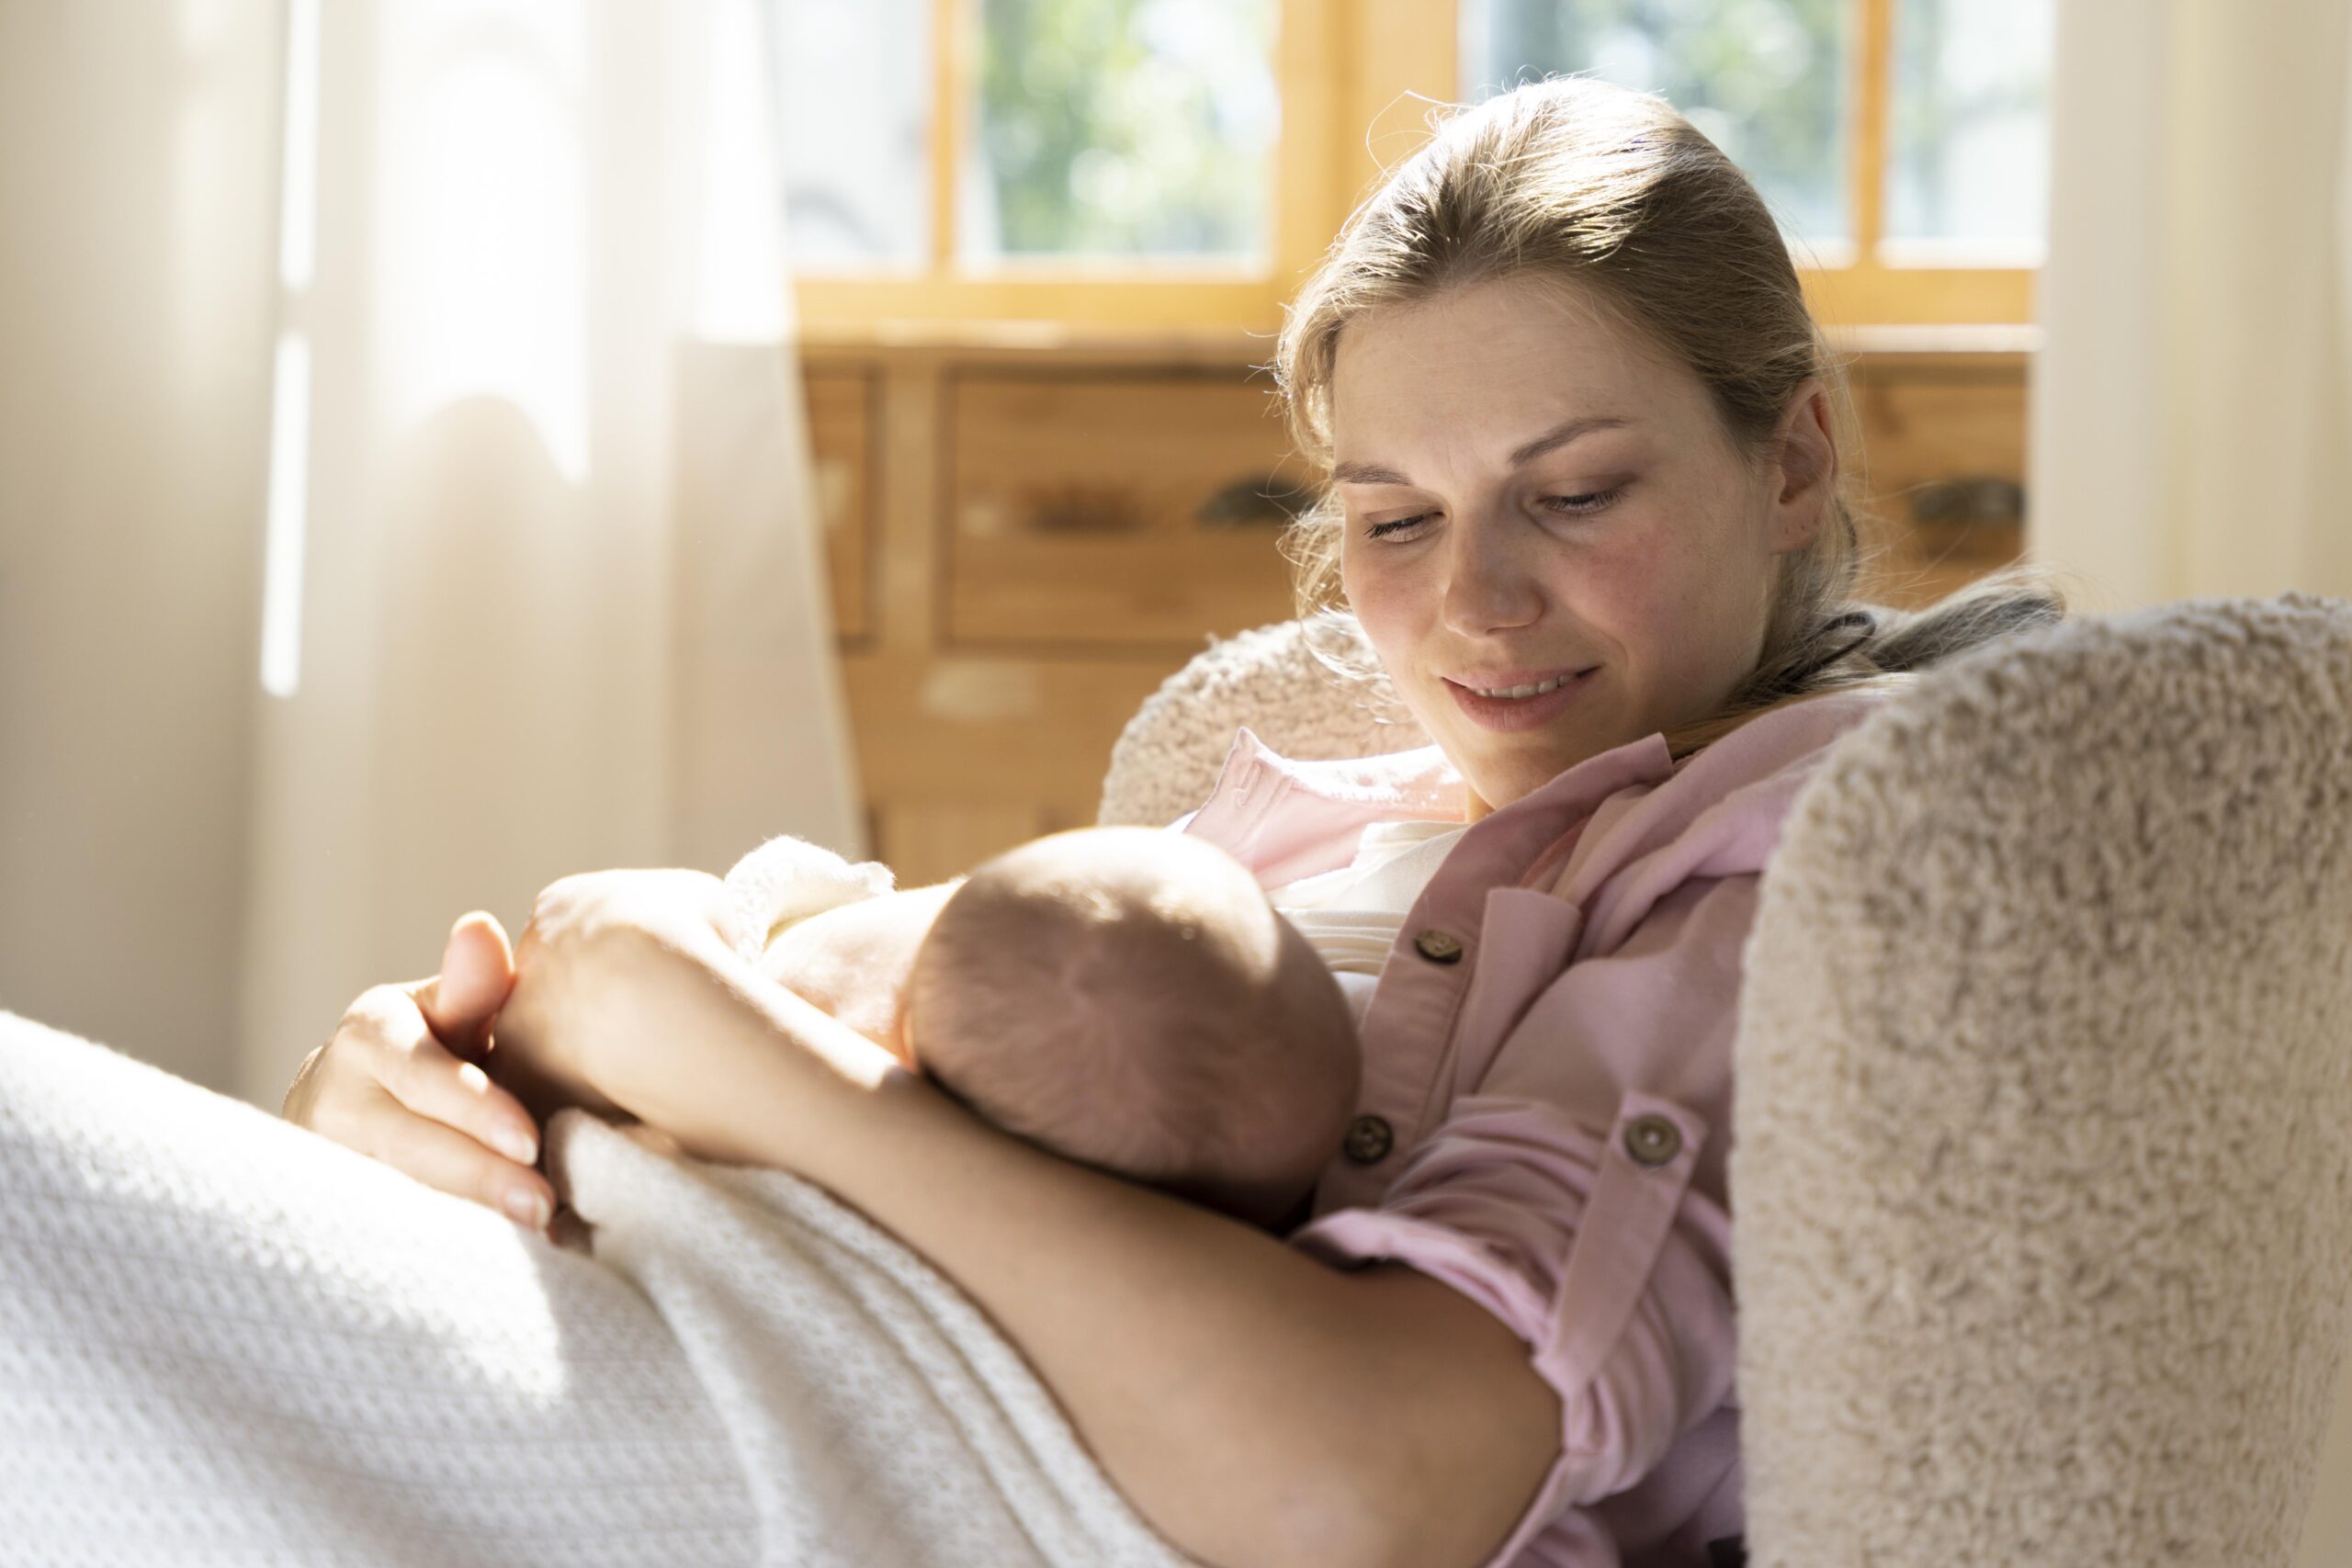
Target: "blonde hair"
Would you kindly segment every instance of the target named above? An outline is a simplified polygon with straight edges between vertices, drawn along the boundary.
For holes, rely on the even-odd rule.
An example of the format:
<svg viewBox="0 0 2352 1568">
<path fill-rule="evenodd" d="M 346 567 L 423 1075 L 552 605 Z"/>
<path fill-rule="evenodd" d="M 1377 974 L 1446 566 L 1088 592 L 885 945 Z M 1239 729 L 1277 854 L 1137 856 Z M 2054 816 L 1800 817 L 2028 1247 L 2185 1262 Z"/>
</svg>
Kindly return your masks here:
<svg viewBox="0 0 2352 1568">
<path fill-rule="evenodd" d="M 1343 513 L 1330 486 L 1329 386 L 1339 338 L 1346 326 L 1376 308 L 1416 303 L 1466 285 L 1522 276 L 1570 286 L 1580 301 L 1690 368 L 1706 389 L 1732 448 L 1752 466 L 1773 459 L 1779 423 L 1801 385 L 1815 377 L 1826 387 L 1838 450 L 1860 450 L 1845 370 L 1809 311 L 1784 239 L 1758 192 L 1724 153 L 1663 99 L 1588 77 L 1551 77 L 1453 112 L 1352 215 L 1288 310 L 1272 367 L 1295 444 L 1327 479 L 1316 501 L 1283 535 L 1302 619 L 1339 605 Z M 1781 554 L 1758 665 L 1716 711 L 1667 733 L 1670 753 L 1680 759 L 1770 709 L 1842 687 L 1908 684 L 1917 670 L 2015 630 L 2063 619 L 2067 603 L 2053 572 L 2016 563 L 1916 612 L 1859 600 L 1856 584 L 1872 556 L 1860 546 L 1862 478 L 1842 464 L 1825 522 L 1809 544 Z M 1317 650 L 1329 667 L 1359 680 L 1372 673 Z"/>
</svg>

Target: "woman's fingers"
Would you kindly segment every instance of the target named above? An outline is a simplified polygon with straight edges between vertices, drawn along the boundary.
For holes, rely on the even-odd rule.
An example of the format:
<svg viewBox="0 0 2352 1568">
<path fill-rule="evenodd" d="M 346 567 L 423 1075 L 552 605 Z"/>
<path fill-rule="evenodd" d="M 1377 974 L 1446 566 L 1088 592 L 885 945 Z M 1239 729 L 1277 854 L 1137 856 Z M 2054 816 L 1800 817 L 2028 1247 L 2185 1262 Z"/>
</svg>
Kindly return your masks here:
<svg viewBox="0 0 2352 1568">
<path fill-rule="evenodd" d="M 287 1117 L 434 1187 L 507 1213 L 506 1200 L 517 1191 L 553 1202 L 547 1180 L 529 1168 L 537 1157 L 537 1128 L 520 1102 L 474 1064 L 458 1060 L 435 1039 L 414 998 L 422 984 L 374 986 L 354 1003 L 332 1040 L 307 1063 L 288 1101 Z M 544 1228 L 545 1212 L 527 1223 Z"/>
<path fill-rule="evenodd" d="M 442 1191 L 480 1202 L 536 1231 L 545 1232 L 555 1209 L 554 1194 L 548 1180 L 527 1166 L 503 1157 L 472 1136 L 417 1113 L 389 1094 L 379 1092 L 362 1116 L 351 1145 Z"/>
<path fill-rule="evenodd" d="M 427 1032 L 395 1044 L 385 1055 L 377 1081 L 399 1103 L 424 1119 L 451 1127 L 522 1166 L 533 1165 L 537 1157 L 537 1129 L 532 1118 L 511 1091 L 492 1081 L 479 1065 L 456 1058 Z"/>
<path fill-rule="evenodd" d="M 454 924 L 447 942 L 440 974 L 411 987 L 415 1003 L 433 1033 L 456 1055 L 479 1062 L 487 1051 L 491 1023 L 510 995 L 516 976 L 513 952 L 502 927 L 493 916 L 480 910 L 464 915 Z"/>
</svg>

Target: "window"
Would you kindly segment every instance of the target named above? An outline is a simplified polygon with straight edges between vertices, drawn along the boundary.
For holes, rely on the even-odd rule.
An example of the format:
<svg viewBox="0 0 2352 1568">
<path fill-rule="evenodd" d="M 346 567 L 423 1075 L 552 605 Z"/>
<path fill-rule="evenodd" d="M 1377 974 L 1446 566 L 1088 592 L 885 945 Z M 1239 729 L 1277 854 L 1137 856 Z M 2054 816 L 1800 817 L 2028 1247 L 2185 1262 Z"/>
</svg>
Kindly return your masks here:
<svg viewBox="0 0 2352 1568">
<path fill-rule="evenodd" d="M 1270 260 L 1265 231 L 1279 104 L 1272 72 L 1274 0 L 979 0 L 978 58 L 966 164 L 959 179 L 956 254 L 980 266 L 1020 256 L 1216 259 L 1261 275 Z"/>
<path fill-rule="evenodd" d="M 1463 101 L 1476 103 L 1520 82 L 1549 74 L 1590 74 L 1635 90 L 1660 94 L 1742 168 L 1774 210 L 1792 242 L 1850 254 L 1852 224 L 1847 186 L 1849 71 L 1844 66 L 1855 19 L 1847 0 L 1747 0 L 1743 3 L 1678 6 L 1634 0 L 1461 0 L 1460 95 Z"/>
<path fill-rule="evenodd" d="M 854 334 L 900 325 L 1020 320 L 1087 327 L 1273 333 L 1285 301 L 1357 202 L 1426 135 L 1430 110 L 1547 73 L 1588 73 L 1665 96 L 1747 171 L 1781 220 L 1818 314 L 1837 324 L 2028 322 L 2047 189 L 2045 100 L 2053 0 L 767 0 L 775 25 L 789 221 L 803 321 L 814 332 Z"/>
<path fill-rule="evenodd" d="M 2046 238 L 2049 182 L 2047 95 L 2054 20 L 2052 0 L 1903 0 L 1894 24 L 1894 64 L 1882 254 L 1889 258 L 2030 267 L 2040 265 Z"/>
<path fill-rule="evenodd" d="M 933 0 L 786 0 L 769 9 L 775 63 L 773 78 L 782 122 L 780 165 L 786 188 L 787 239 L 796 268 L 805 271 L 918 272 L 924 266 L 932 247 L 928 190 L 933 92 L 931 26 Z"/>
</svg>

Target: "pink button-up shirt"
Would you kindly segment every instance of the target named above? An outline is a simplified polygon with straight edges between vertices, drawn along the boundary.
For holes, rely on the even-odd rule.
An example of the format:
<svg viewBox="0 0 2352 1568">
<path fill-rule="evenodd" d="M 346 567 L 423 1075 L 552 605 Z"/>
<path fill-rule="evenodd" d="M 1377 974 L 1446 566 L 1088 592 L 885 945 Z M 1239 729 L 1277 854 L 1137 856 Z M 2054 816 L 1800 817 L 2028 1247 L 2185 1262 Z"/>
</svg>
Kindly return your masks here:
<svg viewBox="0 0 2352 1568">
<path fill-rule="evenodd" d="M 1364 1014 L 1359 1134 L 1321 1175 L 1311 1217 L 1290 1242 L 1342 1266 L 1396 1258 L 1444 1280 L 1495 1314 L 1531 1348 L 1534 1367 L 1561 1397 L 1560 1454 L 1487 1568 L 1625 1568 L 1705 1563 L 1707 1541 L 1743 1532 L 1726 1172 L 1737 989 L 1763 870 L 1792 802 L 1835 741 L 1886 699 L 1883 690 L 1832 692 L 1759 716 L 1677 765 L 1658 733 L 1588 759 L 1468 827 L 1408 914 Z M 1172 825 L 1228 850 L 1270 887 L 1350 863 L 1364 826 L 1389 819 L 1462 819 L 1464 784 L 1437 748 L 1346 761 L 1288 761 L 1243 728 L 1204 807 Z"/>
</svg>

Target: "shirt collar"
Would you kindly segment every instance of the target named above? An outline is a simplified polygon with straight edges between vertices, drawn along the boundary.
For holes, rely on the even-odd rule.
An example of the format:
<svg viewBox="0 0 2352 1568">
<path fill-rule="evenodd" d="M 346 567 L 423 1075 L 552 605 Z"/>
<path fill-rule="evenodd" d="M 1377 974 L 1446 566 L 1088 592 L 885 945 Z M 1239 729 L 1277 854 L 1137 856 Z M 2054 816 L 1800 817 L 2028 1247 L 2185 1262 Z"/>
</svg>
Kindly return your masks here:
<svg viewBox="0 0 2352 1568">
<path fill-rule="evenodd" d="M 1371 811 L 1374 819 L 1464 819 L 1468 804 L 1467 784 L 1439 746 L 1431 745 L 1381 756 L 1329 761 L 1295 759 L 1283 756 L 1245 726 L 1239 728 L 1203 816 L 1222 798 L 1257 794 L 1272 779 L 1282 780 L 1287 794 Z M 1544 809 L 1563 797 L 1583 795 L 1596 779 L 1608 779 L 1612 790 L 1635 783 L 1655 783 L 1671 775 L 1678 768 L 1662 734 L 1655 732 L 1573 764 L 1522 798 L 1497 808 L 1493 814 Z"/>
</svg>

